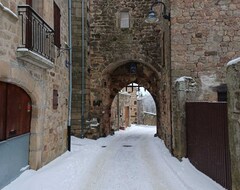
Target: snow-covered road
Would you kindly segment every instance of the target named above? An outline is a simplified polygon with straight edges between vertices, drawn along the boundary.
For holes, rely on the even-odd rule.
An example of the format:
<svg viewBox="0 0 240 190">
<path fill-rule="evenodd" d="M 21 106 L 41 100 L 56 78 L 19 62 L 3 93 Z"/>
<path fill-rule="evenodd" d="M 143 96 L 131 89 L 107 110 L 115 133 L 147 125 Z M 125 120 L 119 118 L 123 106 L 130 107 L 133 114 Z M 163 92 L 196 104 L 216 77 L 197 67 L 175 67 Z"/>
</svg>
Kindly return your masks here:
<svg viewBox="0 0 240 190">
<path fill-rule="evenodd" d="M 133 126 L 124 131 L 119 131 L 113 136 L 96 140 L 80 139 L 72 138 L 72 152 L 68 152 L 41 169 L 37 171 L 26 171 L 16 180 L 11 184 L 7 186 L 4 190 L 24 190 L 28 189 L 35 190 L 222 190 L 223 188 L 198 171 L 185 158 L 181 163 L 175 158 L 171 156 L 169 152 L 159 138 L 153 137 L 155 132 L 155 127 L 137 126 Z"/>
</svg>

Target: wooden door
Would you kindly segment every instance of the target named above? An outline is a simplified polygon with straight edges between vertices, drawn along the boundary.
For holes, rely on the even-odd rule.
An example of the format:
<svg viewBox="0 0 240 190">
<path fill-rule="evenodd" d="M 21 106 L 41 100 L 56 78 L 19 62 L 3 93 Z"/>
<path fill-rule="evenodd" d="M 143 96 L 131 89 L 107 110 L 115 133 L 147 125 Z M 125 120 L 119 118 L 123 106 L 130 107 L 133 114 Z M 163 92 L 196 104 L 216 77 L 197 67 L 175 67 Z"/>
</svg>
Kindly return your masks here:
<svg viewBox="0 0 240 190">
<path fill-rule="evenodd" d="M 2 82 L 0 82 L 0 141 L 24 134 L 28 133 L 30 132 L 31 112 L 31 100 L 29 96 L 24 90 L 19 87 L 15 85 Z"/>
<path fill-rule="evenodd" d="M 187 138 L 187 155 L 192 164 L 198 169 L 226 188 L 230 190 L 231 188 L 230 160 L 228 135 L 227 122 L 227 103 L 223 103 L 195 102 L 187 102 L 186 105 L 186 116 Z"/>
<path fill-rule="evenodd" d="M 6 138 L 10 138 L 11 137 L 16 136 L 30 132 L 31 111 L 31 100 L 29 96 L 27 95 L 25 91 L 18 87 L 14 85 L 8 85 L 7 94 L 8 99 L 7 102 L 7 123 L 6 134 Z"/>
<path fill-rule="evenodd" d="M 6 102 L 7 100 L 6 95 L 6 91 L 7 87 L 6 83 L 0 82 L 0 141 L 4 140 L 5 138 L 6 131 L 5 133 L 6 127 L 5 127 L 6 125 Z"/>
<path fill-rule="evenodd" d="M 129 106 L 126 106 L 125 109 L 125 124 L 126 126 L 124 127 L 128 127 L 129 125 Z"/>
</svg>

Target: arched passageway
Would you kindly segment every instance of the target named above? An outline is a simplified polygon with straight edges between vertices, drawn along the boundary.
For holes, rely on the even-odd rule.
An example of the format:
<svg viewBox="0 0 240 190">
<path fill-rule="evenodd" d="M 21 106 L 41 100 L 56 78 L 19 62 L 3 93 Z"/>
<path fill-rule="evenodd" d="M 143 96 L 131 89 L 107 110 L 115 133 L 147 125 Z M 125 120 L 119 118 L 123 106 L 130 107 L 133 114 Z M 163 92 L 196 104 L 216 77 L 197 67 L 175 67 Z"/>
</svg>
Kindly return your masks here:
<svg viewBox="0 0 240 190">
<path fill-rule="evenodd" d="M 164 92 L 167 81 L 160 74 L 160 72 L 158 72 L 150 65 L 137 61 L 130 60 L 116 64 L 111 64 L 103 71 L 101 88 L 97 89 L 95 87 L 95 93 L 91 93 L 91 101 L 93 102 L 91 108 L 91 117 L 96 118 L 100 121 L 100 136 L 105 136 L 111 134 L 111 124 L 110 120 L 111 116 L 111 106 L 114 98 L 120 90 L 126 86 L 131 83 L 136 83 L 144 87 L 149 91 L 152 96 L 154 100 L 156 105 L 157 123 L 157 135 L 165 140 L 171 141 L 170 111 L 170 105 L 169 101 L 166 101 L 166 97 Z M 100 102 L 97 106 L 94 102 Z M 169 142 L 170 147 L 172 142 Z M 166 138 L 167 135 L 170 138 Z"/>
</svg>

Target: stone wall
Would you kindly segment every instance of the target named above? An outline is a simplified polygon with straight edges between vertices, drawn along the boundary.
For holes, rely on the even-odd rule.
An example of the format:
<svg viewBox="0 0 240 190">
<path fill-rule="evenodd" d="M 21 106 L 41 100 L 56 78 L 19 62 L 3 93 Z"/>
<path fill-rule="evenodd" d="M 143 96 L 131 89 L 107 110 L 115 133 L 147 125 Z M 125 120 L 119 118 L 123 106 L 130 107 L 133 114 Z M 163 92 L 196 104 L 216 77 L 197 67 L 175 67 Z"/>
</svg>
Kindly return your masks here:
<svg viewBox="0 0 240 190">
<path fill-rule="evenodd" d="M 232 190 L 236 190 L 240 189 L 240 118 L 240 78 L 239 80 L 240 74 L 240 58 L 238 58 L 228 63 L 227 71 L 227 75 L 228 97 L 228 126 L 229 138 L 229 142 L 231 161 L 232 184 Z"/>
<path fill-rule="evenodd" d="M 89 12 L 88 14 L 89 6 L 89 1 L 87 0 L 84 1 L 84 42 L 81 40 L 83 39 L 82 32 L 82 0 L 72 0 L 72 7 L 73 5 L 72 14 L 72 24 L 73 46 L 73 64 L 72 62 L 73 70 L 73 86 L 72 109 L 72 133 L 77 136 L 82 136 L 85 127 L 85 121 L 93 119 L 89 117 L 89 84 L 90 70 L 88 64 L 89 46 L 88 48 L 89 40 L 89 28 L 88 30 L 89 22 Z M 82 48 L 82 44 L 84 44 L 84 53 Z"/>
<path fill-rule="evenodd" d="M 152 113 L 156 115 L 156 105 L 154 100 L 151 95 L 147 94 L 146 95 L 138 97 L 137 103 L 138 111 L 138 122 L 136 123 L 140 124 L 144 124 L 144 112 Z M 157 118 L 156 118 L 154 126 L 155 125 L 156 125 Z"/>
<path fill-rule="evenodd" d="M 66 52 L 63 52 L 59 57 L 57 48 L 55 46 L 55 57 L 53 65 L 48 69 L 42 68 L 25 60 L 19 58 L 16 53 L 22 37 L 21 33 L 20 17 L 18 17 L 17 6 L 25 3 L 25 1 L 19 0 L 7 0 L 9 1 L 1 0 L 0 7 L 0 72 L 0 81 L 12 83 L 24 89 L 28 93 L 32 100 L 32 116 L 30 142 L 30 152 L 29 163 L 31 168 L 37 169 L 49 162 L 66 151 L 67 145 L 67 119 L 68 107 L 67 103 L 68 97 L 68 70 L 65 65 L 65 61 L 68 57 Z M 55 0 L 61 11 L 61 39 L 62 47 L 64 47 L 64 41 L 67 41 L 68 37 L 67 8 L 67 2 L 63 0 Z M 41 15 L 48 23 L 53 28 L 53 0 L 51 0 L 44 4 L 43 11 L 44 9 L 45 14 Z M 53 109 L 53 90 L 58 90 L 58 104 L 57 109 Z"/>
<path fill-rule="evenodd" d="M 174 156 L 175 156 L 181 159 L 181 158 L 186 157 L 187 152 L 186 125 L 186 119 L 185 106 L 186 102 L 190 101 L 194 101 L 196 96 L 197 96 L 199 88 L 197 84 L 193 78 L 192 77 L 188 77 L 184 76 L 186 77 L 181 77 L 174 81 L 175 83 L 173 94 L 174 94 L 173 98 L 172 109 L 173 109 L 172 122 L 173 130 L 172 128 L 173 136 L 173 141 L 172 148 Z"/>
<path fill-rule="evenodd" d="M 149 90 L 155 99 L 157 105 L 158 123 L 157 121 L 158 134 L 165 140 L 168 147 L 171 147 L 170 97 L 169 99 L 170 89 L 170 78 L 169 23 L 166 19 L 156 24 L 151 25 L 144 22 L 146 16 L 150 8 L 152 1 L 135 0 L 127 1 L 118 0 L 106 1 L 101 0 L 96 2 L 92 0 L 90 8 L 90 60 L 89 64 L 90 70 L 90 97 L 91 107 L 90 111 L 91 117 L 101 118 L 101 127 L 105 133 L 109 133 L 109 121 L 110 105 L 112 100 L 112 96 L 115 97 L 116 93 L 124 87 L 133 82 L 137 83 Z M 120 28 L 121 11 L 127 11 L 129 14 L 129 28 Z M 137 64 L 137 73 L 131 73 L 128 69 L 133 64 Z M 96 108 L 92 105 L 95 100 L 102 100 L 102 105 Z M 124 75 L 125 80 L 122 79 Z"/>
<path fill-rule="evenodd" d="M 172 81 L 182 76 L 190 76 L 200 85 L 200 92 L 196 99 L 197 100 L 210 101 L 217 101 L 217 94 L 214 88 L 222 84 L 226 83 L 226 76 L 224 64 L 232 59 L 237 57 L 240 49 L 239 43 L 240 39 L 240 35 L 239 31 L 240 25 L 240 21 L 239 12 L 240 2 L 236 0 L 218 0 L 206 1 L 190 0 L 186 1 L 178 0 L 170 0 L 171 8 L 171 53 L 172 75 Z"/>
<path fill-rule="evenodd" d="M 157 122 L 156 114 L 147 112 L 144 112 L 143 115 L 143 124 L 145 125 L 156 126 L 156 120 Z"/>
<path fill-rule="evenodd" d="M 229 61 L 239 56 L 240 45 L 239 47 L 240 35 L 239 31 L 240 25 L 240 19 L 239 14 L 240 2 L 236 0 L 219 0 L 207 1 L 189 0 L 185 1 L 177 0 L 170 0 L 171 10 L 171 45 L 172 91 L 172 111 L 173 115 L 172 126 L 174 132 L 173 141 L 173 151 L 176 156 L 184 156 L 184 144 L 182 136 L 187 132 L 184 129 L 185 115 L 180 113 L 185 109 L 182 102 L 188 99 L 186 92 L 180 92 L 175 83 L 176 79 L 185 76 L 191 77 L 196 83 L 198 90 L 191 99 L 193 101 L 218 101 L 218 95 L 217 90 L 226 84 L 226 68 L 225 64 Z M 239 168 L 239 152 L 236 151 L 239 143 L 238 134 L 236 130 L 237 122 L 235 113 L 237 104 L 233 105 L 238 101 L 237 92 L 237 68 L 235 71 L 229 67 L 228 70 L 228 95 L 229 107 L 229 122 L 230 128 L 229 134 L 231 154 L 232 164 L 232 171 L 233 189 L 239 189 L 239 172 L 237 168 Z"/>
</svg>

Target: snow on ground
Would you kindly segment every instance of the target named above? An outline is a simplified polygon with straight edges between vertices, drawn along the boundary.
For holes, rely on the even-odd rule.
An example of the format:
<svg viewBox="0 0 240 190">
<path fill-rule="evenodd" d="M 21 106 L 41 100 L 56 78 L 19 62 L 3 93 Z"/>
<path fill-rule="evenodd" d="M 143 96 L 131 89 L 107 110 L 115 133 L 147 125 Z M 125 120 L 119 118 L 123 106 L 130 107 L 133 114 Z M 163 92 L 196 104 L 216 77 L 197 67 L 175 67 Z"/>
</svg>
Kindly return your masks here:
<svg viewBox="0 0 240 190">
<path fill-rule="evenodd" d="M 47 165 L 37 171 L 29 170 L 25 171 L 22 175 L 13 182 L 4 188 L 3 190 L 93 190 L 223 190 L 223 188 L 212 180 L 194 168 L 186 158 L 181 162 L 172 156 L 166 148 L 164 144 L 159 138 L 153 137 L 155 132 L 155 127 L 147 126 L 133 126 L 124 131 L 119 131 L 113 136 L 96 140 L 82 139 L 78 139 L 72 136 L 72 151 L 64 154 Z"/>
</svg>

